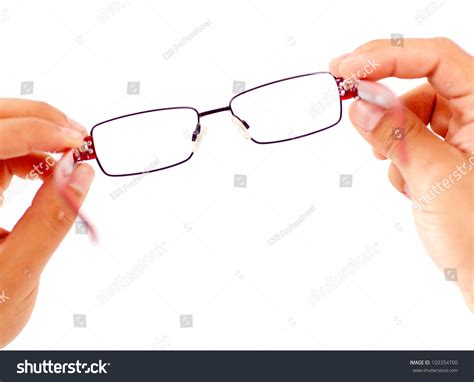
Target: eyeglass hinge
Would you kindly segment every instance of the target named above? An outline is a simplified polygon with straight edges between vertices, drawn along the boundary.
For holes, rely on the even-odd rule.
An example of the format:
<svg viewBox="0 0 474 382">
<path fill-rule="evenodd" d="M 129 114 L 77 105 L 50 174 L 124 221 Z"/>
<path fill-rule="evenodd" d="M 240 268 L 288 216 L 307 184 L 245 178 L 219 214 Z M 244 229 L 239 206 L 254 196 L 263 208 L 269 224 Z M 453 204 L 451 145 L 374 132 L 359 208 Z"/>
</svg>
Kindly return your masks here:
<svg viewBox="0 0 474 382">
<path fill-rule="evenodd" d="M 73 152 L 73 156 L 74 162 L 86 161 L 87 160 L 95 159 L 96 157 L 95 149 L 93 139 L 91 136 L 86 136 L 83 141 L 83 142 L 80 147 L 76 148 Z"/>
<path fill-rule="evenodd" d="M 345 78 L 340 77 L 336 77 L 336 81 L 338 88 L 340 99 L 342 100 L 354 98 L 358 96 L 358 92 L 357 88 L 358 84 L 358 81 L 351 78 L 343 79 Z"/>
</svg>

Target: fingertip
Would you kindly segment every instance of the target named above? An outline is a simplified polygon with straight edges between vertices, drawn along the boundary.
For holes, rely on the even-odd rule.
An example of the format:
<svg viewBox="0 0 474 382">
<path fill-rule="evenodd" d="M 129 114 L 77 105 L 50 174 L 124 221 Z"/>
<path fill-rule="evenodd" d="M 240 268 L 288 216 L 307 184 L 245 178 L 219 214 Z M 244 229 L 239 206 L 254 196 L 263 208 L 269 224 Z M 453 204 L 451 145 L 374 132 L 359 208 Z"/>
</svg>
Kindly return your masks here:
<svg viewBox="0 0 474 382">
<path fill-rule="evenodd" d="M 349 105 L 348 110 L 348 114 L 349 118 L 355 127 L 356 127 L 353 121 L 353 120 L 357 115 L 359 107 L 359 103 L 364 101 L 360 100 L 362 99 L 357 98 Z"/>
<path fill-rule="evenodd" d="M 354 79 L 366 79 L 374 76 L 380 65 L 374 57 L 369 55 L 365 53 L 352 53 L 340 61 L 339 66 L 339 71 L 342 77 L 350 77 Z"/>
<path fill-rule="evenodd" d="M 375 158 L 379 160 L 386 160 L 387 158 L 387 157 L 379 152 L 374 148 L 372 148 L 372 151 Z"/>
<path fill-rule="evenodd" d="M 77 165 L 73 171 L 67 183 L 68 186 L 76 192 L 79 196 L 83 197 L 87 194 L 95 175 L 94 169 L 89 165 L 84 163 L 80 163 L 82 164 Z"/>
<path fill-rule="evenodd" d="M 366 102 L 357 97 L 349 106 L 348 109 L 348 114 L 349 118 L 354 125 L 354 120 L 357 120 L 359 117 L 361 106 L 360 104 L 362 104 Z M 356 127 L 358 127 L 357 124 Z"/>
<path fill-rule="evenodd" d="M 59 131 L 62 137 L 65 142 L 66 147 L 79 147 L 82 143 L 84 138 L 84 134 L 79 131 L 72 129 L 68 127 L 59 127 Z"/>
<path fill-rule="evenodd" d="M 87 131 L 87 129 L 81 124 L 75 120 L 71 118 L 68 118 L 68 126 L 74 130 L 81 132 L 82 135 L 85 136 L 88 134 Z"/>
<path fill-rule="evenodd" d="M 343 59 L 349 55 L 351 53 L 346 53 L 335 58 L 330 62 L 329 67 L 330 72 L 335 76 L 340 76 L 341 74 L 339 70 L 339 66 Z"/>
<path fill-rule="evenodd" d="M 380 121 L 384 115 L 384 110 L 381 108 L 368 102 L 358 99 L 353 103 L 349 109 L 349 116 L 351 120 L 355 127 L 367 133 L 371 133 L 378 125 Z"/>
</svg>

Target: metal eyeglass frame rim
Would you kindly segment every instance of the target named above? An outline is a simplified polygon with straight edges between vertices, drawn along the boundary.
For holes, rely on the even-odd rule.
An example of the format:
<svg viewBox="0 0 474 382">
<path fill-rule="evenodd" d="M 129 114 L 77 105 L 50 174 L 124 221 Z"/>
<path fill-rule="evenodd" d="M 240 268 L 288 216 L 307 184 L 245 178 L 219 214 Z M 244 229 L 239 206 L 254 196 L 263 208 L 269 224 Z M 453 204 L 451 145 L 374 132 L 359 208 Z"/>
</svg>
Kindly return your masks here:
<svg viewBox="0 0 474 382">
<path fill-rule="evenodd" d="M 342 118 L 342 100 L 357 97 L 357 90 L 354 85 L 340 77 L 336 77 L 331 73 L 327 71 L 320 71 L 293 76 L 270 82 L 249 89 L 235 95 L 231 98 L 228 105 L 224 107 L 208 110 L 200 113 L 196 108 L 188 106 L 181 106 L 152 109 L 123 115 L 100 122 L 93 126 L 90 133 L 89 146 L 92 145 L 93 154 L 84 156 L 77 148 L 74 157 L 75 162 L 92 159 L 96 159 L 99 167 L 104 174 L 111 177 L 117 177 L 132 176 L 160 171 L 180 165 L 190 160 L 195 152 L 193 152 L 184 160 L 174 164 L 160 168 L 151 170 L 122 174 L 110 174 L 105 170 L 96 153 L 93 143 L 94 129 L 99 126 L 119 119 L 158 111 L 183 109 L 192 110 L 196 113 L 197 119 L 197 124 L 192 137 L 194 142 L 200 133 L 201 127 L 201 117 L 202 117 L 227 111 L 231 112 L 232 116 L 238 119 L 247 130 L 249 126 L 245 121 L 235 114 L 232 108 L 232 102 L 237 98 L 245 94 L 263 87 L 290 80 L 314 75 L 325 74 L 330 74 L 334 79 L 340 95 L 340 113 L 337 122 L 329 126 L 319 130 L 295 137 L 274 141 L 262 142 L 250 137 L 252 141 L 258 144 L 272 144 L 295 140 L 309 136 L 326 130 L 338 124 Z"/>
</svg>

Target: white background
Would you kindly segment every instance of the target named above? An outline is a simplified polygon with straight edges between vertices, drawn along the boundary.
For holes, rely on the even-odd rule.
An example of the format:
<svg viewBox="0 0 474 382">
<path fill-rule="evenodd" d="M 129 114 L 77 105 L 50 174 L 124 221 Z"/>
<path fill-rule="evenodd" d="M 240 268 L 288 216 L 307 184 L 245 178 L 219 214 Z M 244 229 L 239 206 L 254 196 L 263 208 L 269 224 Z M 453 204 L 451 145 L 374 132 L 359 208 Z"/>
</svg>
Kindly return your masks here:
<svg viewBox="0 0 474 382">
<path fill-rule="evenodd" d="M 226 112 L 203 120 L 210 130 L 198 153 L 184 166 L 145 177 L 116 200 L 110 194 L 134 179 L 130 178 L 107 178 L 94 163 L 97 175 L 84 209 L 99 228 L 100 244 L 94 247 L 86 235 L 76 234 L 74 227 L 43 273 L 39 297 L 33 316 L 23 333 L 6 349 L 472 349 L 474 320 L 455 285 L 437 270 L 419 242 L 411 216 L 411 203 L 392 188 L 386 177 L 388 164 L 373 159 L 370 148 L 352 127 L 345 113 L 342 122 L 331 130 L 300 141 L 278 145 L 261 146 L 243 139 Z M 110 117 L 143 109 L 189 104 L 203 110 L 226 105 L 232 94 L 234 80 L 245 81 L 247 88 L 278 78 L 326 69 L 331 58 L 352 50 L 364 42 L 400 33 L 408 37 L 448 36 L 472 54 L 472 1 L 301 1 L 227 1 L 0 1 L 0 96 L 46 100 L 89 127 Z M 0 225 L 10 229 L 29 203 L 39 183 L 15 182 L 0 213 Z M 379 249 L 366 263 L 353 269 L 317 304 L 312 294 L 362 256 L 376 242 Z M 210 23 L 168 60 L 162 54 L 209 19 Z M 296 229 L 271 246 L 267 241 L 299 219 L 313 205 L 314 209 Z M 101 293 L 121 277 L 129 277 L 114 296 L 103 303 Z M 164 241 L 166 251 L 153 262 L 135 268 Z M 390 80 L 389 85 L 399 93 L 421 82 Z M 20 88 L 23 81 L 34 81 L 34 94 L 20 95 Z M 127 82 L 140 81 L 140 95 L 127 95 Z M 73 314 L 86 314 L 87 328 L 74 327 Z M 339 187 L 340 173 L 353 175 L 352 187 Z M 180 315 L 193 315 L 193 328 L 180 328 Z M 247 175 L 247 187 L 234 187 L 234 174 Z"/>
</svg>

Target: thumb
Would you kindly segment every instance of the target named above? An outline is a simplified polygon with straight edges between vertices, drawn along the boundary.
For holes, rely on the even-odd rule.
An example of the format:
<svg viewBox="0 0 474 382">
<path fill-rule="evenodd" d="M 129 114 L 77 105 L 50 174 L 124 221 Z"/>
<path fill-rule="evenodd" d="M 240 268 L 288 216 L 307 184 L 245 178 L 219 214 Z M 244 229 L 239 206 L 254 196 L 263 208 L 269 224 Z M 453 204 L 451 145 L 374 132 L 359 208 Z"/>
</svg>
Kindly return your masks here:
<svg viewBox="0 0 474 382">
<path fill-rule="evenodd" d="M 49 176 L 45 180 L 36 195 L 31 205 L 15 226 L 4 242 L 4 249 L 8 256 L 7 263 L 13 266 L 12 273 L 21 266 L 26 269 L 37 279 L 51 256 L 64 238 L 71 227 L 76 217 L 76 212 L 71 209 L 57 190 L 53 177 Z M 94 171 L 89 165 L 81 164 L 75 168 L 68 181 L 66 192 L 79 206 L 84 200 L 94 176 Z"/>
<path fill-rule="evenodd" d="M 392 112 L 367 102 L 359 99 L 352 104 L 349 110 L 351 120 L 358 131 L 373 147 L 375 151 L 391 159 L 399 170 L 409 190 L 415 193 L 422 193 L 432 186 L 433 182 L 447 175 L 456 165 L 465 161 L 464 155 L 457 149 L 442 140 L 428 129 L 424 123 L 412 112 L 404 107 L 404 117 L 403 126 L 398 126 Z"/>
</svg>

